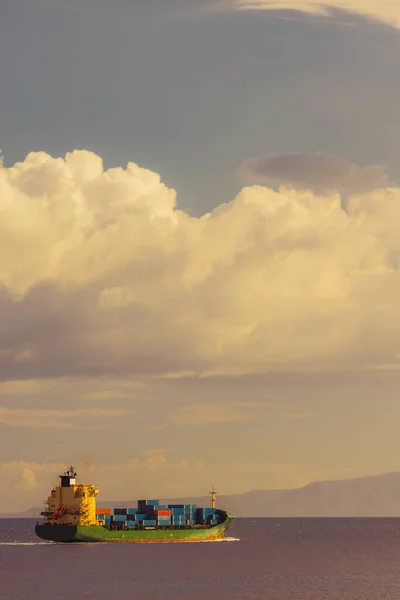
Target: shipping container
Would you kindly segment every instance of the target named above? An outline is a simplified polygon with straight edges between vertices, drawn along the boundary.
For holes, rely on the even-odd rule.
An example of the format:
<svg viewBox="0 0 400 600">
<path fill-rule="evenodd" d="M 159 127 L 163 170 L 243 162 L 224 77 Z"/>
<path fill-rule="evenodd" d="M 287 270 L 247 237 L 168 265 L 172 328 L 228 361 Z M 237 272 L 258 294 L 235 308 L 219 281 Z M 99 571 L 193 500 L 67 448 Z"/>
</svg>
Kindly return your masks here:
<svg viewBox="0 0 400 600">
<path fill-rule="evenodd" d="M 126 520 L 126 515 L 114 515 L 113 517 L 113 521 L 116 522 L 125 522 Z"/>
<path fill-rule="evenodd" d="M 127 513 L 127 508 L 114 508 L 114 515 L 126 515 Z"/>
<path fill-rule="evenodd" d="M 159 516 L 170 516 L 171 514 L 171 510 L 157 510 L 156 513 Z"/>
<path fill-rule="evenodd" d="M 172 520 L 173 524 L 179 525 L 184 524 L 185 524 L 185 519 L 177 517 L 173 517 Z"/>
<path fill-rule="evenodd" d="M 148 513 L 149 512 L 153 512 L 158 509 L 159 506 L 157 505 L 151 504 L 153 505 L 141 505 L 138 510 Z"/>
<path fill-rule="evenodd" d="M 138 513 L 136 514 L 135 515 L 135 520 L 143 520 L 147 518 L 147 515 L 142 513 Z"/>
<path fill-rule="evenodd" d="M 159 505 L 159 500 L 138 500 L 138 504 L 139 508 L 141 506 L 154 505 Z"/>
<path fill-rule="evenodd" d="M 143 522 L 143 526 L 148 527 L 155 527 L 157 524 L 156 520 L 144 520 Z"/>
<path fill-rule="evenodd" d="M 110 515 L 111 513 L 111 509 L 109 508 L 96 508 L 96 514 L 101 514 L 105 515 L 106 514 Z"/>
<path fill-rule="evenodd" d="M 185 514 L 185 509 L 183 508 L 171 508 L 171 513 L 174 514 L 180 515 L 181 514 Z"/>
<path fill-rule="evenodd" d="M 126 526 L 129 527 L 133 527 L 138 525 L 139 524 L 135 521 L 129 520 L 130 521 L 126 521 Z"/>
<path fill-rule="evenodd" d="M 127 510 L 127 514 L 130 515 L 136 515 L 134 514 L 138 513 L 138 509 L 136 508 L 128 508 Z"/>
</svg>

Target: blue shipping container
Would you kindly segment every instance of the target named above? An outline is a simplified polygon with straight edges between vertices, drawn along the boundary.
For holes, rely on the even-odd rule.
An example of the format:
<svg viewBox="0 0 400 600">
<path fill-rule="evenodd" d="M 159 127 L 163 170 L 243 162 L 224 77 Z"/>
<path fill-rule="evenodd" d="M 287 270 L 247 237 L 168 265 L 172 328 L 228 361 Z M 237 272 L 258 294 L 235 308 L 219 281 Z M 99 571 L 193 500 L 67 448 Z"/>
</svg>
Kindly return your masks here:
<svg viewBox="0 0 400 600">
<path fill-rule="evenodd" d="M 159 500 L 138 500 L 138 506 L 155 505 L 159 505 Z"/>
<path fill-rule="evenodd" d="M 156 520 L 144 520 L 143 522 L 143 526 L 151 527 L 155 527 L 157 523 L 156 524 Z"/>
<path fill-rule="evenodd" d="M 114 515 L 126 515 L 127 513 L 127 508 L 114 508 Z"/>
<path fill-rule="evenodd" d="M 127 510 L 127 514 L 130 515 L 135 515 L 138 511 L 138 509 L 136 508 L 128 508 Z"/>
<path fill-rule="evenodd" d="M 113 521 L 116 522 L 125 522 L 126 520 L 126 515 L 114 515 L 113 517 Z"/>
<path fill-rule="evenodd" d="M 132 527 L 137 526 L 137 522 L 135 521 L 128 520 L 130 521 L 126 521 L 126 526 L 128 527 Z"/>
</svg>

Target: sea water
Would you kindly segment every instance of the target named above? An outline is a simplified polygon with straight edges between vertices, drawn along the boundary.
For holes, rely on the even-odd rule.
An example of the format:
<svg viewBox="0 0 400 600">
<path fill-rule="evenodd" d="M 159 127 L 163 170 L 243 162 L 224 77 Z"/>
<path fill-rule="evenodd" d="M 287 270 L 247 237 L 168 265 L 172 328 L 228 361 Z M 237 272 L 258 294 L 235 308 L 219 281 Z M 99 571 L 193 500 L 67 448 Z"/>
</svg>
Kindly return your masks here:
<svg viewBox="0 0 400 600">
<path fill-rule="evenodd" d="M 33 520 L 0 520 L 0 600 L 56 600 L 75 599 L 98 600 L 365 600 L 400 600 L 400 519 L 249 519 L 238 519 L 230 530 L 227 541 L 163 544 L 59 544 L 44 542 L 35 537 Z"/>
</svg>

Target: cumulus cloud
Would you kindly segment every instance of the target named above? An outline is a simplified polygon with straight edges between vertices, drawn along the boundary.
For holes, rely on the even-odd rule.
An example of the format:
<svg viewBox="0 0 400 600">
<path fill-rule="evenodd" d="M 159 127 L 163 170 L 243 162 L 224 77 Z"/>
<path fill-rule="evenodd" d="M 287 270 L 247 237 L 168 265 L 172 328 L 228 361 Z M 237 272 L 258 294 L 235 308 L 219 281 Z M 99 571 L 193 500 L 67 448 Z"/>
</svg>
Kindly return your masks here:
<svg viewBox="0 0 400 600">
<path fill-rule="evenodd" d="M 322 16 L 329 17 L 333 15 L 332 8 L 334 8 L 358 14 L 381 21 L 398 28 L 400 27 L 400 4 L 391 0 L 332 0 L 325 2 L 318 0 L 233 0 L 236 9 L 245 11 L 252 10 L 295 10 Z"/>
<path fill-rule="evenodd" d="M 15 486 L 16 491 L 24 492 L 33 490 L 37 487 L 37 483 L 36 478 L 34 472 L 30 469 L 26 468 L 22 468 L 20 472 L 20 476 L 19 481 L 17 479 Z"/>
<path fill-rule="evenodd" d="M 244 180 L 273 185 L 291 186 L 298 189 L 310 190 L 318 194 L 331 194 L 337 191 L 342 194 L 361 193 L 375 189 L 389 186 L 389 178 L 384 168 L 379 165 L 373 165 L 362 167 L 335 156 L 320 154 L 293 154 L 289 155 L 258 157 L 246 160 L 240 168 L 240 173 Z"/>
<path fill-rule="evenodd" d="M 88 151 L 76 151 L 61 159 L 42 153 L 30 153 L 24 161 L 0 170 L 0 380 L 106 376 L 134 378 L 226 375 L 363 369 L 399 363 L 400 308 L 400 245 L 397 225 L 400 215 L 400 188 L 386 188 L 350 195 L 346 212 L 340 209 L 337 193 L 323 197 L 309 191 L 283 189 L 277 192 L 259 185 L 244 188 L 232 202 L 220 205 L 213 212 L 196 218 L 176 209 L 174 191 L 167 188 L 158 175 L 131 163 L 125 168 L 103 170 L 101 158 Z"/>
</svg>

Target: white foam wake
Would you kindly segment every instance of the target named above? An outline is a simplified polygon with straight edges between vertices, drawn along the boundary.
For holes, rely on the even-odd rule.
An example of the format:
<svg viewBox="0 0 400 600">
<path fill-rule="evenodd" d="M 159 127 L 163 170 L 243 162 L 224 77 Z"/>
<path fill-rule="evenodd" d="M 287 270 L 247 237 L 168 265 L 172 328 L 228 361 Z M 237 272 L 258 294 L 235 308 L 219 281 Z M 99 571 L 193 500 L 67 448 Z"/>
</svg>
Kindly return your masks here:
<svg viewBox="0 0 400 600">
<path fill-rule="evenodd" d="M 29 546 L 46 545 L 52 542 L 25 542 L 15 541 L 13 542 L 0 542 L 0 546 Z"/>
</svg>

